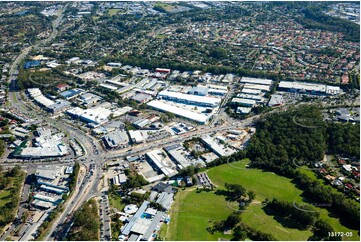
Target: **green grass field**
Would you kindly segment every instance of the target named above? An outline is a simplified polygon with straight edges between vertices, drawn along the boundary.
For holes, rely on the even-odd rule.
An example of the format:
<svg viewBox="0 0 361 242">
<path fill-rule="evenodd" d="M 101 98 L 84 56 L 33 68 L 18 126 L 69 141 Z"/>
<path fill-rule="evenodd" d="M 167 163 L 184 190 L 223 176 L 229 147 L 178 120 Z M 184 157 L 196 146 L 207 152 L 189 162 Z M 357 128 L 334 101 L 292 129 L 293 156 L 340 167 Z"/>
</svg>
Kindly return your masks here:
<svg viewBox="0 0 361 242">
<path fill-rule="evenodd" d="M 112 208 L 116 208 L 118 211 L 123 212 L 123 210 L 125 206 L 124 202 L 123 204 L 121 198 L 118 196 L 116 196 L 112 194 L 110 194 L 109 197 L 109 203 Z"/>
<path fill-rule="evenodd" d="M 243 222 L 256 229 L 271 234 L 278 240 L 307 240 L 313 233 L 309 230 L 302 231 L 285 227 L 274 219 L 273 217 L 266 214 L 262 208 L 262 202 L 266 198 L 270 199 L 274 198 L 299 204 L 304 203 L 301 196 L 302 192 L 291 183 L 291 179 L 279 176 L 271 172 L 264 172 L 258 169 L 246 169 L 245 166 L 250 161 L 246 159 L 239 162 L 232 163 L 231 166 L 227 164 L 212 168 L 207 172 L 212 182 L 219 187 L 216 189 L 223 189 L 225 183 L 229 183 L 240 184 L 248 190 L 253 190 L 256 194 L 256 199 L 241 215 Z M 212 235 L 205 230 L 215 221 L 219 221 L 227 217 L 236 207 L 231 204 L 226 202 L 225 197 L 209 192 L 196 193 L 195 189 L 192 191 L 180 191 L 177 195 L 171 211 L 171 221 L 169 225 L 163 225 L 161 232 L 161 238 L 168 240 L 218 240 L 218 238 L 231 238 L 231 235 L 218 234 Z M 359 240 L 358 231 L 351 230 L 341 225 L 337 218 L 330 217 L 328 211 L 324 208 L 318 208 L 314 207 L 314 209 L 320 212 L 320 217 L 329 223 L 336 231 L 353 232 L 353 237 L 346 239 L 351 240 Z"/>
<path fill-rule="evenodd" d="M 170 240 L 218 240 L 218 238 L 223 238 L 229 240 L 232 236 L 219 233 L 213 235 L 207 232 L 207 227 L 213 226 L 213 222 L 225 219 L 232 211 L 227 205 L 223 197 L 214 195 L 214 192 L 204 192 L 198 193 L 194 190 L 192 191 L 181 191 L 177 193 L 174 204 L 172 205 L 171 214 L 171 222 L 167 225 L 164 224 L 160 235 L 161 239 Z"/>
<path fill-rule="evenodd" d="M 0 208 L 6 204 L 6 203 L 10 202 L 10 196 L 9 198 L 10 192 L 9 190 L 1 190 L 0 193 Z"/>
</svg>

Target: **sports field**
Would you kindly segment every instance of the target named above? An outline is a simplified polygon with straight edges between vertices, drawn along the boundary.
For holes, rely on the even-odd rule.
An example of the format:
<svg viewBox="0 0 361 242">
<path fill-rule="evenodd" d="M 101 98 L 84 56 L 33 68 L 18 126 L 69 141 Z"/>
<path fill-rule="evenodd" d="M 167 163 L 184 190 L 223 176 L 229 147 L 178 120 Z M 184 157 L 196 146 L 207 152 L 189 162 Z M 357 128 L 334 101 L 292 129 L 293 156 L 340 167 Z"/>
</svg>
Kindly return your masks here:
<svg viewBox="0 0 361 242">
<path fill-rule="evenodd" d="M 256 229 L 271 234 L 278 240 L 307 240 L 313 233 L 309 230 L 302 231 L 285 227 L 274 219 L 273 217 L 266 214 L 262 208 L 262 202 L 266 198 L 270 199 L 274 198 L 299 204 L 303 203 L 301 195 L 302 191 L 298 189 L 292 184 L 290 179 L 279 176 L 271 172 L 264 172 L 258 169 L 247 169 L 246 165 L 250 161 L 246 159 L 238 162 L 223 165 L 209 169 L 207 173 L 213 183 L 218 186 L 217 189 L 222 189 L 225 183 L 233 183 L 240 184 L 248 190 L 253 190 L 256 194 L 256 199 L 241 215 L 243 222 Z M 172 207 L 170 224 L 162 226 L 161 237 L 170 240 L 217 240 L 221 238 L 231 238 L 231 235 L 217 234 L 212 235 L 205 230 L 211 225 L 213 221 L 218 221 L 227 217 L 232 211 L 238 208 L 225 200 L 225 197 L 213 193 L 215 192 L 205 192 L 197 193 L 195 189 L 191 191 L 181 191 L 177 194 L 174 205 Z M 346 239 L 351 240 L 358 240 L 357 231 L 348 229 L 340 224 L 338 219 L 329 217 L 327 209 L 314 208 L 321 213 L 320 217 L 328 222 L 337 231 L 349 232 L 352 231 L 354 236 Z"/>
</svg>

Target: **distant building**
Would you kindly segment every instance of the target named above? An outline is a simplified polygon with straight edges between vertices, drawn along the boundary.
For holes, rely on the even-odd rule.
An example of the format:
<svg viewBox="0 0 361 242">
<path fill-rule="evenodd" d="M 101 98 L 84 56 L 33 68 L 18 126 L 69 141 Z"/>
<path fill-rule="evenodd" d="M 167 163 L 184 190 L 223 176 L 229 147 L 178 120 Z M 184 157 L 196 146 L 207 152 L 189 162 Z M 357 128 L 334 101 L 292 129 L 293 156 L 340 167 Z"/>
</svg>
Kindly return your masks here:
<svg viewBox="0 0 361 242">
<path fill-rule="evenodd" d="M 156 68 L 155 72 L 156 70 L 156 72 L 169 74 L 171 71 L 170 69 L 160 68 Z"/>
<path fill-rule="evenodd" d="M 141 103 L 146 103 L 151 100 L 152 100 L 152 96 L 150 95 L 145 94 L 141 93 L 139 93 L 135 94 L 132 98 L 131 96 L 131 99 L 136 101 L 137 102 L 143 104 Z"/>
<path fill-rule="evenodd" d="M 331 86 L 323 84 L 315 83 L 298 82 L 280 81 L 278 89 L 280 90 L 292 92 L 296 92 L 315 95 L 336 95 L 340 93 L 341 92 L 340 87 L 336 86 Z"/>
<path fill-rule="evenodd" d="M 205 97 L 207 96 L 202 97 L 195 95 L 179 93 L 179 92 L 162 91 L 158 93 L 158 98 L 183 103 L 208 107 L 215 107 L 219 105 L 221 101 L 221 99 L 212 97 Z"/>
<path fill-rule="evenodd" d="M 204 87 L 196 86 L 198 87 L 194 87 L 187 93 L 189 94 L 201 96 L 207 96 L 208 94 L 209 89 L 210 88 Z"/>
<path fill-rule="evenodd" d="M 232 103 L 248 107 L 254 107 L 256 105 L 256 101 L 254 100 L 242 98 L 233 98 L 231 101 Z"/>
</svg>

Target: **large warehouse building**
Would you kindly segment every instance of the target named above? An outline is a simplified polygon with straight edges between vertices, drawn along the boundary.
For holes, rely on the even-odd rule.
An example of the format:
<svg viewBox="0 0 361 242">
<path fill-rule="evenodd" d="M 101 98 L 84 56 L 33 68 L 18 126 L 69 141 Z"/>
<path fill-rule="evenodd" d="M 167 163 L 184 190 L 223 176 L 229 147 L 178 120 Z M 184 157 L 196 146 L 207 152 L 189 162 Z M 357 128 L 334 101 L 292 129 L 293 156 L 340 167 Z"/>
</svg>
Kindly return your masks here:
<svg viewBox="0 0 361 242">
<path fill-rule="evenodd" d="M 76 118 L 80 118 L 83 121 L 87 123 L 92 123 L 96 124 L 96 125 L 105 123 L 109 121 L 108 118 L 112 112 L 108 109 L 101 107 L 94 108 L 88 109 L 82 109 L 78 107 L 75 108 L 67 110 L 67 114 L 68 114 Z"/>
<path fill-rule="evenodd" d="M 176 92 L 165 91 L 161 91 L 158 95 L 158 98 L 183 103 L 207 107 L 215 107 L 219 105 L 221 101 L 221 99 L 212 97 L 202 96 L 187 94 Z"/>
<path fill-rule="evenodd" d="M 251 78 L 249 77 L 242 77 L 241 81 L 239 82 L 244 83 L 257 84 L 270 86 L 272 84 L 272 80 L 268 79 Z"/>
<path fill-rule="evenodd" d="M 166 103 L 156 100 L 150 101 L 152 102 L 147 103 L 147 105 L 157 110 L 159 110 L 165 112 L 170 112 L 178 116 L 186 118 L 201 124 L 206 124 L 211 116 L 209 116 L 202 114 L 183 109 Z"/>
<path fill-rule="evenodd" d="M 293 92 L 297 92 L 310 94 L 317 95 L 336 95 L 340 93 L 341 92 L 340 87 L 336 86 L 329 86 L 329 85 L 313 83 L 300 82 L 280 81 L 278 89 L 281 90 Z"/>
</svg>

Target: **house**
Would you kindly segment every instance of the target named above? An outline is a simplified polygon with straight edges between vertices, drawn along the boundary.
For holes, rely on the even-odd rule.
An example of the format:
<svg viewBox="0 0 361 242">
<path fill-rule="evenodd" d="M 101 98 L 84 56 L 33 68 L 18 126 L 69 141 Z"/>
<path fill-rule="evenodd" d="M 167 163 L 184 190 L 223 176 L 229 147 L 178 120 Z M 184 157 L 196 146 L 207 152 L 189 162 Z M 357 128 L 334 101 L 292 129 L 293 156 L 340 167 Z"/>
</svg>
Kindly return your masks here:
<svg viewBox="0 0 361 242">
<path fill-rule="evenodd" d="M 353 171 L 352 170 L 352 169 L 351 165 L 343 165 L 342 167 L 344 171 L 349 172 Z"/>
<path fill-rule="evenodd" d="M 55 87 L 55 89 L 57 92 L 61 92 L 66 90 L 70 88 L 71 87 L 67 84 L 63 83 L 64 84 L 60 84 Z"/>
<path fill-rule="evenodd" d="M 159 183 L 153 187 L 152 188 L 153 191 L 157 191 L 159 193 L 164 193 L 162 192 L 171 193 L 176 193 L 174 192 L 178 191 L 169 184 L 166 184 L 161 182 Z"/>
<path fill-rule="evenodd" d="M 349 189 L 353 189 L 353 188 L 352 184 L 348 183 L 346 185 L 345 183 L 345 188 Z"/>
</svg>

